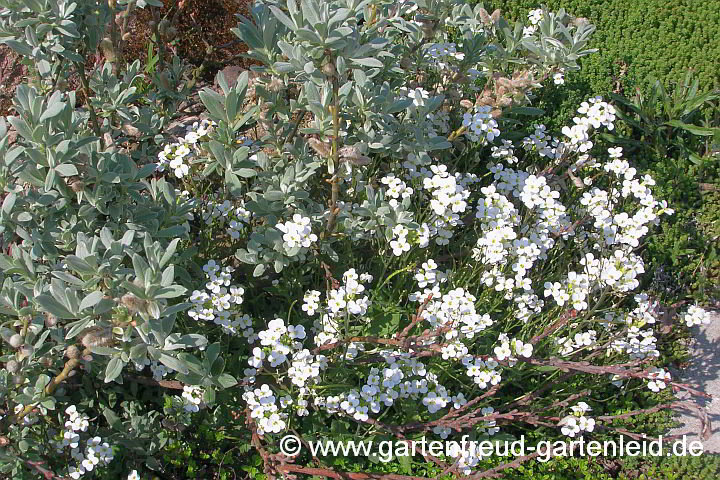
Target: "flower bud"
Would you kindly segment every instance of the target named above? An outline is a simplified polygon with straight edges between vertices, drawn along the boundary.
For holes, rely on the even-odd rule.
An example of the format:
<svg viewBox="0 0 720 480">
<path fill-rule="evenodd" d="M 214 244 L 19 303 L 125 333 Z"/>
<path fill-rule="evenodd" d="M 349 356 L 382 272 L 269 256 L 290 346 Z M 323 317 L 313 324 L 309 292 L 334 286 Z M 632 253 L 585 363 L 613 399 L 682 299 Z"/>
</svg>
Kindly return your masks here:
<svg viewBox="0 0 720 480">
<path fill-rule="evenodd" d="M 22 335 L 15 333 L 17 334 L 12 335 L 9 340 L 9 344 L 14 348 L 18 348 L 22 345 L 23 339 Z"/>
<path fill-rule="evenodd" d="M 116 61 L 116 54 L 114 45 L 110 38 L 106 37 L 100 43 L 100 48 L 107 61 L 112 62 Z"/>
<path fill-rule="evenodd" d="M 10 443 L 10 441 L 8 437 L 4 436 L 0 436 L 0 447 L 5 447 L 9 445 Z"/>
<path fill-rule="evenodd" d="M 9 360 L 6 364 L 5 366 L 6 370 L 10 373 L 16 373 L 18 372 L 20 368 L 20 363 L 15 360 Z"/>
<path fill-rule="evenodd" d="M 323 73 L 328 77 L 333 77 L 337 74 L 334 64 L 331 62 L 327 62 L 327 63 L 323 65 L 322 70 Z"/>
<path fill-rule="evenodd" d="M 276 77 L 273 76 L 267 87 L 269 91 L 276 92 L 281 91 L 285 86 L 284 82 L 280 78 Z"/>
<path fill-rule="evenodd" d="M 76 359 L 80 357 L 80 352 L 79 348 L 75 345 L 70 345 L 66 350 L 65 355 L 67 358 L 72 359 Z"/>
<path fill-rule="evenodd" d="M 329 142 L 323 142 L 318 139 L 314 138 L 309 138 L 308 142 L 313 150 L 314 150 L 322 157 L 326 158 L 330 157 L 331 153 L 331 146 Z"/>
<path fill-rule="evenodd" d="M 362 166 L 367 165 L 371 163 L 371 159 L 367 156 L 363 155 L 359 152 L 358 148 L 354 146 L 344 146 L 338 151 L 340 159 L 343 161 L 349 162 L 353 165 Z"/>
<path fill-rule="evenodd" d="M 82 345 L 87 348 L 98 346 L 110 346 L 113 342 L 113 338 L 111 329 L 102 327 L 93 327 L 88 329 L 87 329 L 81 339 Z"/>
<path fill-rule="evenodd" d="M 56 316 L 50 313 L 46 313 L 44 317 L 44 321 L 45 325 L 47 328 L 51 328 L 55 326 L 57 324 L 57 320 L 58 320 Z"/>
<path fill-rule="evenodd" d="M 486 25 L 490 25 L 493 23 L 490 16 L 487 11 L 483 8 L 479 8 L 478 15 L 482 23 Z"/>
<path fill-rule="evenodd" d="M 131 293 L 127 293 L 121 297 L 120 302 L 123 305 L 132 313 L 136 313 L 139 311 L 144 309 L 147 302 Z"/>
</svg>

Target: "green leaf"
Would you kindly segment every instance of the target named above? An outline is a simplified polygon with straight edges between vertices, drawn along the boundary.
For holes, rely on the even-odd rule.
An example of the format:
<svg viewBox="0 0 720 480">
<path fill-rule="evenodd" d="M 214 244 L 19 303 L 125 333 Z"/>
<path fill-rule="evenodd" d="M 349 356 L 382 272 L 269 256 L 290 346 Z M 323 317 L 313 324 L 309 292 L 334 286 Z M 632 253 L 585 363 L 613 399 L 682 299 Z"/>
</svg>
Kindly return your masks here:
<svg viewBox="0 0 720 480">
<path fill-rule="evenodd" d="M 32 47 L 26 43 L 22 42 L 12 39 L 5 39 L 1 42 L 6 44 L 16 52 L 21 55 L 27 57 L 32 57 Z"/>
<path fill-rule="evenodd" d="M 207 387 L 203 395 L 203 401 L 207 404 L 213 404 L 215 401 L 216 396 L 215 394 L 215 390 L 211 387 Z"/>
<path fill-rule="evenodd" d="M 293 21 L 281 10 L 277 7 L 273 5 L 270 5 L 269 8 L 273 15 L 291 31 L 295 31 L 297 27 Z"/>
<path fill-rule="evenodd" d="M 15 204 L 17 197 L 16 193 L 10 191 L 6 196 L 2 204 L 2 212 L 6 215 L 10 214 Z"/>
<path fill-rule="evenodd" d="M 67 163 L 58 165 L 54 168 L 57 173 L 63 177 L 66 177 L 78 175 L 78 171 L 74 164 Z"/>
<path fill-rule="evenodd" d="M 64 110 L 65 106 L 65 102 L 59 102 L 51 105 L 44 111 L 40 117 L 39 122 L 43 122 L 58 115 Z"/>
<path fill-rule="evenodd" d="M 264 273 L 265 269 L 266 268 L 264 264 L 257 264 L 253 271 L 253 275 L 254 277 L 258 277 L 262 275 Z"/>
<path fill-rule="evenodd" d="M 720 128 L 714 128 L 702 127 L 690 124 L 687 124 L 677 120 L 672 120 L 664 124 L 685 130 L 695 135 L 704 136 L 711 136 L 716 134 L 716 133 L 720 132 Z"/>
<path fill-rule="evenodd" d="M 93 307 L 103 298 L 104 294 L 101 290 L 96 290 L 84 297 L 80 304 L 80 310 L 84 310 L 84 309 Z"/>
<path fill-rule="evenodd" d="M 226 373 L 222 373 L 222 374 L 218 376 L 215 380 L 218 385 L 224 389 L 230 388 L 238 384 L 237 380 L 231 375 Z"/>
<path fill-rule="evenodd" d="M 199 92 L 199 97 L 215 121 L 228 121 L 225 109 L 223 96 L 207 88 Z"/>
<path fill-rule="evenodd" d="M 182 295 L 187 292 L 186 288 L 180 285 L 169 285 L 171 286 L 159 288 L 155 294 L 155 298 L 175 298 Z"/>
<path fill-rule="evenodd" d="M 121 359 L 116 357 L 111 359 L 106 368 L 105 373 L 105 377 L 104 382 L 108 383 L 116 379 L 120 375 L 125 364 Z"/>
<path fill-rule="evenodd" d="M 61 319 L 72 319 L 77 318 L 72 313 L 67 310 L 68 309 L 50 295 L 45 294 L 41 294 L 36 296 L 34 300 L 44 310 L 52 314 Z"/>
<path fill-rule="evenodd" d="M 188 374 L 189 370 L 185 363 L 174 357 L 168 355 L 164 353 L 160 353 L 159 361 L 172 370 L 184 374 Z"/>
<path fill-rule="evenodd" d="M 240 176 L 245 178 L 249 178 L 254 176 L 258 173 L 253 169 L 249 168 L 240 168 L 240 169 L 233 171 Z"/>
<path fill-rule="evenodd" d="M 369 58 L 349 59 L 356 64 L 363 66 L 377 68 L 381 68 L 385 65 L 381 61 L 375 58 L 371 58 L 367 57 Z"/>
<path fill-rule="evenodd" d="M 103 411 L 103 414 L 111 428 L 112 428 L 118 431 L 122 431 L 122 423 L 120 418 L 114 411 L 109 408 L 105 408 Z"/>
</svg>

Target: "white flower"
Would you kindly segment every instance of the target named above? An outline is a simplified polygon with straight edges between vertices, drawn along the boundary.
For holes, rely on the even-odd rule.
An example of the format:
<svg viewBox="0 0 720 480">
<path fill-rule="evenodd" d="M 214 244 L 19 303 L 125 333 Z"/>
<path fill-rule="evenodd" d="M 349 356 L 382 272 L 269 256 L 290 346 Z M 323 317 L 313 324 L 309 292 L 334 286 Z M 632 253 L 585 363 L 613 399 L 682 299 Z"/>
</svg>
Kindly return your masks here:
<svg viewBox="0 0 720 480">
<path fill-rule="evenodd" d="M 686 313 L 684 313 L 682 317 L 688 327 L 704 324 L 709 324 L 711 320 L 709 312 L 697 306 L 694 305 L 689 307 Z"/>
<path fill-rule="evenodd" d="M 292 249 L 296 247 L 301 247 L 308 248 L 313 243 L 317 241 L 318 237 L 312 232 L 310 224 L 310 218 L 301 216 L 300 214 L 294 214 L 292 220 L 284 223 L 275 224 L 277 229 L 284 233 L 283 237 L 284 245 L 287 249 Z"/>
</svg>

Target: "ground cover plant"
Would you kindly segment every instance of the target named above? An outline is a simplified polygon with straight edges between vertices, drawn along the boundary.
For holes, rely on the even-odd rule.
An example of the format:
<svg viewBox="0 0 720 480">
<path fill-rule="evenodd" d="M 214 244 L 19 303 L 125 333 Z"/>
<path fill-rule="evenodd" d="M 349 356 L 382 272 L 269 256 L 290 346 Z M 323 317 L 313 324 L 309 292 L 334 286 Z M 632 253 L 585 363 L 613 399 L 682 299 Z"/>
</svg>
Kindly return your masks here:
<svg viewBox="0 0 720 480">
<path fill-rule="evenodd" d="M 544 83 L 560 84 L 586 54 L 594 26 L 563 11 L 534 10 L 529 27 L 504 20 L 500 12 L 448 1 L 393 2 L 348 0 L 256 3 L 233 31 L 257 66 L 232 81 L 218 74 L 218 88 L 199 91 L 202 116 L 178 125 L 195 106 L 191 98 L 198 75 L 168 48 L 175 15 L 158 1 L 0 1 L 0 38 L 33 68 L 31 83 L 17 87 L 13 115 L 0 125 L 2 165 L 2 344 L 0 470 L 14 478 L 140 478 L 172 476 L 188 442 L 219 441 L 235 447 L 204 459 L 219 475 L 232 449 L 245 456 L 242 470 L 254 478 L 376 471 L 379 477 L 495 476 L 540 454 L 514 459 L 486 458 L 472 449 L 452 448 L 441 457 L 398 455 L 391 463 L 278 454 L 278 441 L 289 431 L 303 440 L 335 438 L 412 440 L 424 435 L 437 439 L 579 438 L 607 439 L 623 434 L 636 439 L 655 432 L 652 415 L 672 408 L 696 409 L 709 433 L 708 420 L 692 401 L 673 401 L 671 389 L 704 394 L 671 378 L 655 331 L 675 323 L 694 325 L 709 321 L 706 310 L 689 304 L 673 315 L 640 285 L 646 264 L 634 249 L 674 208 L 654 193 L 655 179 L 638 173 L 619 146 L 598 145 L 598 134 L 615 131 L 616 108 L 595 95 L 578 104 L 573 122 L 554 132 L 534 120 L 543 112 L 531 104 Z M 129 17 L 140 8 L 156 18 L 153 53 L 146 64 L 126 60 Z M 635 407 L 619 413 L 615 403 L 620 396 Z M 184 474 L 210 475 L 190 462 Z"/>
</svg>

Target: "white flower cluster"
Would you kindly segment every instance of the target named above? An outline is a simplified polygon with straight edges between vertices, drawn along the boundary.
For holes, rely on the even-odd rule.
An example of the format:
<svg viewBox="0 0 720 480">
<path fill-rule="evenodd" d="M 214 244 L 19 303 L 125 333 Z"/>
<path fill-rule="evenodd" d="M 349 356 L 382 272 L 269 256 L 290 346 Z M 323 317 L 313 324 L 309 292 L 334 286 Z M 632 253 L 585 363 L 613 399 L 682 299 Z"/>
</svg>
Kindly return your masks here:
<svg viewBox="0 0 720 480">
<path fill-rule="evenodd" d="M 477 182 L 477 177 L 473 175 L 449 174 L 446 165 L 431 165 L 429 172 L 424 169 L 423 188 L 430 193 L 430 204 L 433 214 L 428 227 L 425 223 L 423 229 L 427 227 L 429 237 L 434 238 L 437 245 L 447 245 L 452 237 L 452 228 L 462 224 L 461 216 L 467 209 L 467 201 L 471 193 L 469 186 Z M 420 246 L 426 245 L 423 238 Z"/>
<path fill-rule="evenodd" d="M 666 388 L 667 384 L 671 379 L 670 373 L 661 368 L 654 367 L 650 369 L 647 378 L 649 379 L 648 386 L 649 389 L 654 392 L 658 392 Z"/>
<path fill-rule="evenodd" d="M 384 193 L 386 198 L 389 198 L 389 205 L 394 208 L 398 206 L 398 199 L 404 199 L 409 198 L 413 193 L 413 189 L 407 186 L 405 182 L 398 178 L 393 174 L 389 174 L 382 178 L 380 183 L 387 185 L 387 189 Z"/>
<path fill-rule="evenodd" d="M 412 357 L 409 352 L 383 350 L 379 352 L 387 364 L 383 369 L 372 367 L 365 383 L 359 390 L 352 390 L 337 396 L 319 397 L 315 398 L 315 405 L 324 408 L 330 413 L 341 411 L 359 421 L 367 421 L 370 413 L 380 413 L 382 408 L 392 406 L 397 400 L 409 398 L 418 399 L 422 398 L 422 404 L 426 406 L 431 414 L 451 404 L 457 409 L 468 402 L 461 393 L 452 397 L 445 388 L 439 384 L 435 375 L 428 371 L 422 362 Z"/>
<path fill-rule="evenodd" d="M 584 415 L 591 410 L 590 406 L 584 402 L 580 402 L 576 405 L 571 407 L 572 413 L 560 420 L 559 425 L 563 434 L 573 438 L 582 432 L 592 432 L 595 427 L 595 420 L 592 418 Z"/>
<path fill-rule="evenodd" d="M 613 130 L 616 111 L 614 107 L 606 102 L 604 102 L 600 96 L 596 96 L 589 99 L 581 104 L 577 112 L 584 116 L 573 118 L 574 125 L 563 127 L 562 133 L 568 137 L 570 141 L 569 147 L 574 151 L 582 152 L 586 152 L 592 148 L 593 143 L 589 138 L 591 128 L 597 129 L 604 125 L 609 130 Z"/>
<path fill-rule="evenodd" d="M 547 157 L 553 159 L 558 158 L 565 150 L 565 144 L 559 139 L 551 136 L 546 133 L 546 126 L 542 124 L 535 125 L 534 133 L 523 139 L 523 148 L 527 151 L 532 151 L 536 152 L 542 157 Z"/>
<path fill-rule="evenodd" d="M 407 238 L 407 237 L 410 232 L 408 228 L 400 224 L 395 226 L 392 230 L 393 238 L 390 242 L 390 246 L 395 256 L 399 256 L 406 252 L 410 251 L 411 245 Z"/>
<path fill-rule="evenodd" d="M 420 266 L 422 267 L 415 272 L 415 279 L 421 289 L 422 288 L 444 282 L 448 279 L 446 274 L 438 270 L 438 265 L 433 259 L 429 259 Z"/>
<path fill-rule="evenodd" d="M 493 322 L 489 315 L 477 313 L 475 307 L 476 297 L 461 288 L 456 288 L 440 296 L 437 286 L 429 293 L 433 293 L 433 297 L 426 305 L 420 316 L 429 323 L 432 328 L 446 328 L 445 338 L 449 340 L 458 339 L 471 339 L 480 332 L 491 326 Z M 424 301 L 427 297 L 427 293 L 417 300 Z M 458 353 L 457 357 L 462 356 Z"/>
<path fill-rule="evenodd" d="M 298 214 L 294 214 L 291 221 L 276 224 L 275 227 L 283 233 L 283 245 L 290 256 L 296 255 L 301 248 L 308 248 L 319 238 L 312 231 L 310 218 Z"/>
<path fill-rule="evenodd" d="M 475 106 L 473 114 L 468 112 L 463 115 L 463 120 L 462 125 L 467 128 L 465 135 L 473 142 L 478 142 L 485 144 L 492 141 L 501 134 L 497 122 L 492 116 L 491 113 L 492 108 L 489 106 Z"/>
<path fill-rule="evenodd" d="M 653 306 L 648 299 L 648 295 L 643 293 L 633 296 L 638 306 L 630 312 L 619 315 L 608 312 L 605 316 L 606 324 L 609 326 L 616 324 L 621 328 L 627 328 L 627 339 L 620 339 L 613 342 L 609 347 L 609 351 L 614 351 L 628 354 L 631 359 L 643 359 L 647 357 L 652 357 L 656 358 L 660 356 L 657 346 L 657 339 L 654 335 L 652 328 L 642 328 L 656 323 Z"/>
<path fill-rule="evenodd" d="M 242 304 L 245 291 L 243 287 L 231 284 L 233 268 L 228 266 L 223 268 L 214 260 L 209 260 L 203 267 L 207 281 L 205 285 L 205 290 L 194 290 L 190 297 L 191 307 L 188 312 L 189 317 L 198 320 L 211 321 L 222 328 L 224 332 L 233 335 L 243 334 L 251 344 L 257 338 L 252 327 L 252 320 L 249 316 L 238 311 L 238 307 Z"/>
<path fill-rule="evenodd" d="M 90 438 L 85 441 L 85 449 L 80 448 L 81 438 L 79 432 L 86 432 L 89 426 L 89 417 L 77 411 L 76 405 L 71 405 L 64 410 L 67 417 L 62 433 L 62 439 L 54 443 L 58 453 L 62 453 L 65 448 L 70 448 L 70 457 L 78 463 L 68 466 L 68 477 L 77 480 L 87 473 L 92 472 L 95 467 L 108 465 L 114 458 L 112 447 L 98 436 Z"/>
<path fill-rule="evenodd" d="M 287 414 L 281 412 L 277 404 L 277 399 L 273 392 L 267 384 L 263 384 L 261 387 L 253 390 L 248 390 L 243 394 L 243 398 L 247 403 L 251 411 L 250 415 L 255 421 L 257 425 L 257 431 L 260 436 L 266 433 L 279 433 L 286 429 L 286 425 Z"/>
<path fill-rule="evenodd" d="M 560 347 L 559 354 L 566 356 L 571 354 L 582 348 L 589 347 L 595 345 L 597 338 L 597 332 L 591 329 L 585 332 L 579 332 L 571 337 L 558 337 L 555 341 Z"/>
<path fill-rule="evenodd" d="M 247 229 L 253 214 L 244 207 L 244 202 L 241 201 L 240 205 L 233 205 L 228 199 L 222 202 L 208 201 L 203 205 L 202 214 L 203 221 L 209 226 L 216 222 L 223 226 L 232 239 L 238 239 Z"/>
<path fill-rule="evenodd" d="M 491 156 L 494 158 L 506 161 L 510 164 L 518 163 L 518 158 L 514 154 L 514 148 L 513 144 L 510 140 L 502 139 L 502 146 L 491 146 Z"/>
<path fill-rule="evenodd" d="M 203 398 L 205 390 L 198 386 L 192 386 L 184 385 L 181 397 L 183 403 L 183 407 L 185 411 L 194 413 L 199 411 L 204 405 Z"/>
<path fill-rule="evenodd" d="M 312 317 L 319 308 L 320 304 L 319 305 L 320 300 L 321 292 L 314 290 L 310 290 L 305 293 L 303 300 L 304 304 L 302 306 L 302 310 L 308 315 Z"/>
<path fill-rule="evenodd" d="M 515 355 L 530 358 L 533 352 L 533 345 L 516 338 L 511 339 L 504 333 L 499 336 L 500 345 L 495 347 L 493 351 L 494 351 L 497 360 L 501 361 L 507 359 L 510 366 L 512 366 L 517 362 L 517 358 L 512 355 Z"/>
<path fill-rule="evenodd" d="M 687 311 L 682 316 L 683 321 L 686 323 L 687 327 L 691 327 L 696 325 L 709 324 L 711 320 L 709 312 L 708 312 L 700 307 L 694 305 L 689 307 Z"/>
<path fill-rule="evenodd" d="M 284 321 L 278 318 L 268 322 L 268 328 L 258 334 L 262 347 L 255 347 L 248 361 L 250 368 L 245 369 L 245 381 L 253 385 L 259 371 L 264 371 L 270 368 L 275 369 L 277 375 L 286 376 L 297 390 L 297 398 L 287 395 L 280 398 L 280 408 L 278 408 L 276 396 L 266 383 L 255 390 L 248 386 L 243 396 L 251 409 L 251 415 L 257 423 L 259 433 L 278 433 L 286 428 L 287 412 L 282 410 L 293 409 L 296 414 L 302 416 L 309 414 L 307 398 L 310 394 L 309 387 L 318 381 L 321 371 L 328 367 L 325 355 L 312 355 L 308 349 L 303 348 L 302 340 L 307 337 L 303 325 L 286 325 Z"/>
<path fill-rule="evenodd" d="M 364 284 L 372 282 L 373 277 L 367 273 L 359 274 L 354 269 L 350 269 L 343 274 L 343 283 L 336 288 L 327 291 L 327 305 L 319 320 L 315 321 L 314 327 L 317 333 L 314 339 L 316 345 L 319 346 L 337 341 L 341 338 L 341 327 L 344 323 L 346 317 L 351 315 L 359 317 L 365 315 L 371 303 L 368 296 L 363 294 L 366 289 Z M 309 309 L 314 313 L 319 308 L 319 291 L 317 295 L 311 291 L 306 294 L 306 298 L 310 296 L 313 308 L 303 309 L 310 315 Z M 352 352 L 348 348 L 348 354 L 352 357 Z"/>
<path fill-rule="evenodd" d="M 179 142 L 168 144 L 164 148 L 158 155 L 157 171 L 164 172 L 167 166 L 174 175 L 174 176 L 181 179 L 189 174 L 189 162 L 195 152 L 197 154 L 197 144 L 202 141 L 207 140 L 207 136 L 215 125 L 215 123 L 209 120 L 203 120 L 200 122 L 195 122 L 190 126 L 186 127 L 186 133 L 184 137 L 179 139 Z"/>
<path fill-rule="evenodd" d="M 545 178 L 507 168 L 500 163 L 489 166 L 496 180 L 494 184 L 479 189 L 483 195 L 478 202 L 476 216 L 481 233 L 472 254 L 473 258 L 486 266 L 481 279 L 487 287 L 494 287 L 496 291 L 506 291 L 505 298 L 509 300 L 514 298 L 519 307 L 516 316 L 525 321 L 542 307 L 542 303 L 532 291 L 529 274 L 536 261 L 547 258 L 547 252 L 556 244 L 553 235 L 561 232 L 570 222 L 563 205 L 557 201 L 559 193 L 548 186 Z M 529 210 L 523 223 L 518 207 L 510 200 L 509 196 L 518 199 L 523 207 Z M 513 293 L 520 289 L 519 296 Z"/>
<path fill-rule="evenodd" d="M 462 358 L 463 363 L 466 368 L 466 375 L 473 379 L 474 383 L 483 389 L 488 388 L 489 385 L 497 385 L 502 379 L 500 374 L 497 369 L 499 364 L 491 357 L 484 360 L 478 357 L 473 357 L 472 355 L 468 355 Z"/>
<path fill-rule="evenodd" d="M 541 8 L 531 10 L 528 14 L 528 19 L 531 25 L 523 27 L 523 36 L 526 37 L 531 36 L 537 32 L 539 22 L 543 19 L 544 14 Z"/>
</svg>

